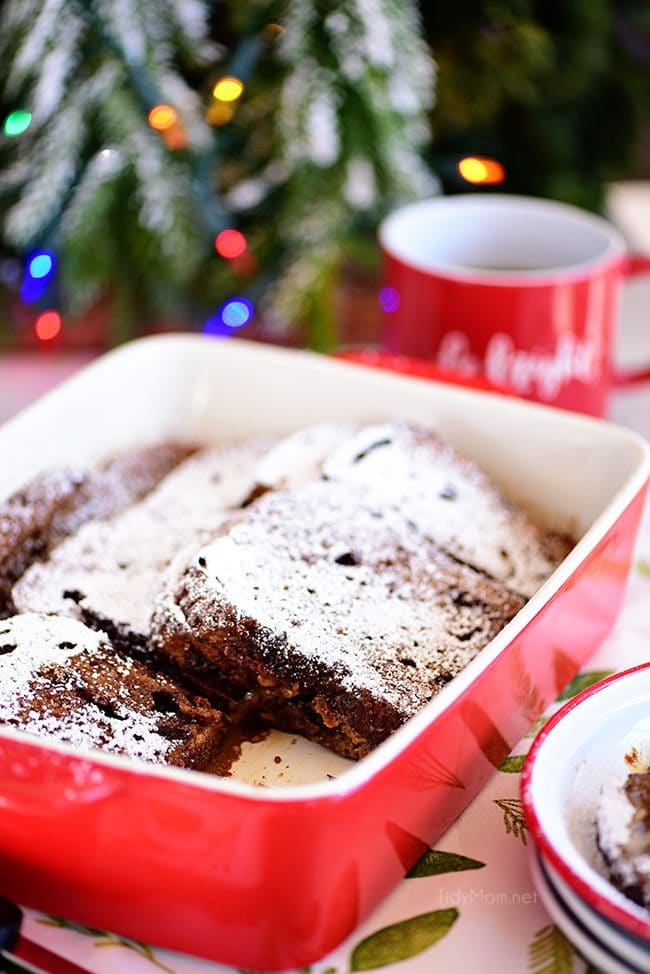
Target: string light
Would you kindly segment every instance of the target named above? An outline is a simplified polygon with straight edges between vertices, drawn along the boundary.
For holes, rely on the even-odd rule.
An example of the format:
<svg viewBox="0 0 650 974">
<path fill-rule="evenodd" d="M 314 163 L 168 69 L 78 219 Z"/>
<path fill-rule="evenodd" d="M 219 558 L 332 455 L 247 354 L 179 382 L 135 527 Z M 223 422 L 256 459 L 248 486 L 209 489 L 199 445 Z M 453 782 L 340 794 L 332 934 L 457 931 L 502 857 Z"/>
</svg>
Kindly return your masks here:
<svg viewBox="0 0 650 974">
<path fill-rule="evenodd" d="M 214 338 L 224 338 L 230 336 L 231 330 L 225 326 L 220 314 L 217 314 L 208 319 L 203 326 L 203 332 L 204 334 Z"/>
<path fill-rule="evenodd" d="M 213 89 L 213 97 L 217 100 L 223 102 L 232 102 L 237 100 L 241 95 L 244 89 L 244 83 L 239 79 L 232 76 L 225 76 L 218 80 Z"/>
<path fill-rule="evenodd" d="M 20 290 L 20 297 L 23 302 L 28 303 L 32 303 L 38 301 L 46 291 L 48 282 L 46 278 L 36 279 L 25 273 L 23 281 Z"/>
<path fill-rule="evenodd" d="M 178 151 L 187 148 L 189 141 L 186 133 L 180 124 L 175 124 L 161 132 L 161 136 L 167 148 L 171 151 Z"/>
<path fill-rule="evenodd" d="M 398 291 L 392 287 L 383 287 L 379 293 L 379 304 L 386 313 L 393 313 L 398 310 L 400 303 L 400 296 Z"/>
<path fill-rule="evenodd" d="M 4 134 L 8 137 L 16 137 L 24 133 L 30 126 L 32 119 L 31 113 L 23 109 L 17 109 L 10 113 L 5 119 L 3 127 Z"/>
<path fill-rule="evenodd" d="M 218 254 L 227 259 L 234 259 L 242 256 L 247 248 L 247 244 L 245 236 L 239 231 L 231 227 L 220 232 L 215 239 L 215 247 Z"/>
<path fill-rule="evenodd" d="M 55 266 L 55 259 L 53 254 L 47 251 L 41 251 L 33 254 L 29 259 L 27 265 L 27 272 L 33 279 L 44 279 L 50 276 L 54 270 Z"/>
<path fill-rule="evenodd" d="M 20 291 L 20 297 L 26 303 L 32 303 L 39 300 L 45 292 L 55 269 L 56 263 L 55 255 L 49 251 L 34 251 L 27 259 Z"/>
<path fill-rule="evenodd" d="M 234 114 L 234 109 L 231 105 L 224 102 L 215 102 L 207 108 L 205 118 L 209 124 L 218 126 L 227 124 L 232 118 Z"/>
<path fill-rule="evenodd" d="M 149 125 L 156 131 L 163 132 L 175 125 L 178 121 L 178 115 L 176 111 L 172 106 L 165 104 L 160 104 L 153 107 L 149 113 L 148 118 Z"/>
<path fill-rule="evenodd" d="M 34 328 L 37 338 L 43 342 L 52 341 L 60 332 L 62 327 L 61 318 L 58 312 L 53 310 L 49 310 L 40 314 L 37 318 L 34 324 Z"/>
<path fill-rule="evenodd" d="M 242 327 L 250 321 L 254 313 L 254 306 L 248 299 L 241 297 L 233 297 L 221 305 L 217 314 L 206 321 L 203 328 L 205 334 L 215 337 L 226 337 L 234 330 Z"/>
<path fill-rule="evenodd" d="M 220 313 L 223 321 L 226 326 L 233 329 L 242 327 L 248 323 L 252 317 L 253 313 L 253 305 L 247 299 L 241 298 L 229 299 L 221 308 Z"/>
<path fill-rule="evenodd" d="M 501 183 L 505 180 L 506 175 L 504 167 L 496 160 L 483 157 L 465 157 L 459 161 L 457 168 L 461 176 L 468 182 L 475 184 L 495 185 Z"/>
</svg>

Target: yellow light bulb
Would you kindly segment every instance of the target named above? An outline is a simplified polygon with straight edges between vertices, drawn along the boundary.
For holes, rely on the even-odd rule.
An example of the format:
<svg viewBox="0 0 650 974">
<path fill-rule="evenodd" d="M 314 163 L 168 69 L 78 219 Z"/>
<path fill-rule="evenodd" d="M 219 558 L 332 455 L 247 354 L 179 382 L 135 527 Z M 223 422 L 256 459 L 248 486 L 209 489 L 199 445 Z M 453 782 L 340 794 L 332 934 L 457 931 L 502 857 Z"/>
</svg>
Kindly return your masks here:
<svg viewBox="0 0 650 974">
<path fill-rule="evenodd" d="M 244 89 L 244 83 L 236 77 L 228 76 L 220 78 L 213 88 L 213 95 L 216 100 L 223 102 L 232 102 L 237 100 L 241 95 Z"/>
</svg>

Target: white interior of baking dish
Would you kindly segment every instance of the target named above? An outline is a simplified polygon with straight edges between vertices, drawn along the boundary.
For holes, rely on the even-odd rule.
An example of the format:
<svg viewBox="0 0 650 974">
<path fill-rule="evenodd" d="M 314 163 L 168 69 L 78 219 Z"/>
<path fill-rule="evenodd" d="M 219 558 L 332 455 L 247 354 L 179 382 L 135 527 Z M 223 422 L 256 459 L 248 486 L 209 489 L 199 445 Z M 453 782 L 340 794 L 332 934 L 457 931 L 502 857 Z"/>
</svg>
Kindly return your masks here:
<svg viewBox="0 0 650 974">
<path fill-rule="evenodd" d="M 196 336 L 176 335 L 140 340 L 103 357 L 0 429 L 0 496 L 5 497 L 39 471 L 67 464 L 87 465 L 117 451 L 169 437 L 209 443 L 251 435 L 282 434 L 324 420 L 371 421 L 402 418 L 433 428 L 473 459 L 501 486 L 505 494 L 553 528 L 569 531 L 581 540 L 561 567 L 506 628 L 434 701 L 358 766 L 292 736 L 275 734 L 256 745 L 246 745 L 232 780 L 201 776 L 207 786 L 248 790 L 250 784 L 302 785 L 299 794 L 324 787 L 345 770 L 346 786 L 370 773 L 457 696 L 531 618 L 591 551 L 639 491 L 648 475 L 648 446 L 631 432 L 585 417 L 488 394 L 377 372 L 303 352 L 286 351 L 237 341 L 217 341 Z M 293 788 L 264 789 L 264 794 L 290 797 Z M 165 768 L 165 774 L 197 777 L 194 773 Z M 113 763 L 125 760 L 101 754 L 101 760 Z"/>
</svg>

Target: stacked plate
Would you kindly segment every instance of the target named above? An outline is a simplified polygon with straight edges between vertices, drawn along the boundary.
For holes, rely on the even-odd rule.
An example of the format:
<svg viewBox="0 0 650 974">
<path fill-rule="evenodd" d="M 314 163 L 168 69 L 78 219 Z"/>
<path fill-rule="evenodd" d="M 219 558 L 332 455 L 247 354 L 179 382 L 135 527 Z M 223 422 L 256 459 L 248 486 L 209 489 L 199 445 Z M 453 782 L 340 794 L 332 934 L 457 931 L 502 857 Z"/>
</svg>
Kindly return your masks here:
<svg viewBox="0 0 650 974">
<path fill-rule="evenodd" d="M 630 773 L 650 771 L 650 663 L 616 675 L 593 686 L 566 704 L 542 729 L 532 747 L 522 775 L 522 797 L 531 838 L 531 872 L 541 900 L 552 919 L 585 958 L 607 974 L 650 973 L 650 912 L 623 894 L 610 882 L 607 865 L 599 849 L 597 820 L 605 792 L 610 793 L 623 785 Z M 617 799 L 607 810 L 614 817 L 616 833 L 625 827 L 628 810 L 625 799 Z M 647 881 L 650 885 L 650 855 L 644 855 L 648 866 Z"/>
</svg>

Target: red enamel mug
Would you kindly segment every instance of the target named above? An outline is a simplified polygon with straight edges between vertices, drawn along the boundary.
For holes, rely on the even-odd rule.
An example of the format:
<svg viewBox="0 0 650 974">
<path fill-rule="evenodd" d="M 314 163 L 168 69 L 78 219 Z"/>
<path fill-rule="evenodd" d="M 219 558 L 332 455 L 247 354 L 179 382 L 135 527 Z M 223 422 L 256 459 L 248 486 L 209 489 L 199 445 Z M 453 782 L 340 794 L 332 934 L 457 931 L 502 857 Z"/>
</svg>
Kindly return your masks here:
<svg viewBox="0 0 650 974">
<path fill-rule="evenodd" d="M 379 237 L 384 259 L 385 286 L 380 294 L 385 314 L 384 348 L 390 353 L 431 360 L 442 368 L 484 377 L 497 385 L 509 387 L 523 397 L 598 416 L 605 415 L 613 385 L 650 379 L 650 363 L 640 372 L 614 375 L 612 358 L 614 334 L 622 281 L 629 276 L 650 270 L 650 257 L 630 257 L 622 235 L 604 219 L 563 203 L 517 196 L 474 194 L 421 201 L 395 211 L 381 224 Z"/>
</svg>

